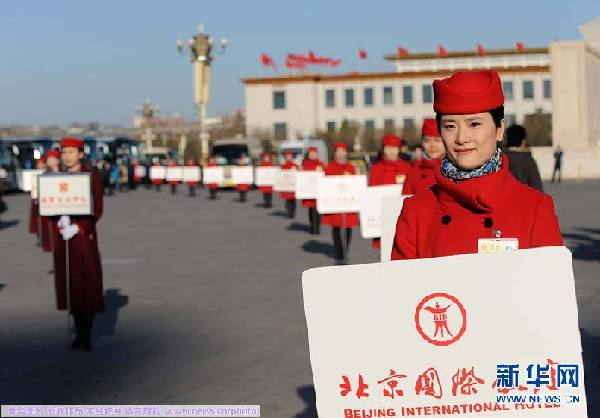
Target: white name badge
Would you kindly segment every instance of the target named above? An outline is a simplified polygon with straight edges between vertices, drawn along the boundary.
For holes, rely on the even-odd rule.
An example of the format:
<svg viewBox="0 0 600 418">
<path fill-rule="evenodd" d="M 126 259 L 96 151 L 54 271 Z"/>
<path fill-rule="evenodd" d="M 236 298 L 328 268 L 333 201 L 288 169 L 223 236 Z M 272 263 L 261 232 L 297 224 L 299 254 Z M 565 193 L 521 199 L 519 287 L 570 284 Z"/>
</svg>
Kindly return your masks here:
<svg viewBox="0 0 600 418">
<path fill-rule="evenodd" d="M 488 239 L 484 238 L 480 238 L 478 241 L 478 253 L 494 253 L 510 251 L 519 249 L 519 243 L 517 238 L 494 238 Z"/>
</svg>

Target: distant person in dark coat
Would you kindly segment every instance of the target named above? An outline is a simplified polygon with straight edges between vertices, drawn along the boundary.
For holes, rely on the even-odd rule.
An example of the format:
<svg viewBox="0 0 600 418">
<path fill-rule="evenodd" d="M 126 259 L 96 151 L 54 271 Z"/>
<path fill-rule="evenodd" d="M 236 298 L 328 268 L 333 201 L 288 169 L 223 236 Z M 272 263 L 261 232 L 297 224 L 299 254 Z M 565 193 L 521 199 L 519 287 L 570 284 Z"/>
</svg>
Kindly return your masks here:
<svg viewBox="0 0 600 418">
<path fill-rule="evenodd" d="M 509 162 L 509 170 L 517 180 L 533 188 L 543 192 L 543 187 L 538 167 L 530 152 L 526 148 L 526 131 L 524 127 L 520 125 L 513 125 L 507 128 L 505 142 L 506 148 L 506 152 Z"/>
<path fill-rule="evenodd" d="M 554 160 L 555 160 L 552 179 L 552 183 L 554 183 L 556 174 L 558 174 L 558 183 L 562 182 L 561 181 L 562 163 L 563 153 L 562 149 L 559 144 L 555 150 L 554 155 Z"/>
</svg>

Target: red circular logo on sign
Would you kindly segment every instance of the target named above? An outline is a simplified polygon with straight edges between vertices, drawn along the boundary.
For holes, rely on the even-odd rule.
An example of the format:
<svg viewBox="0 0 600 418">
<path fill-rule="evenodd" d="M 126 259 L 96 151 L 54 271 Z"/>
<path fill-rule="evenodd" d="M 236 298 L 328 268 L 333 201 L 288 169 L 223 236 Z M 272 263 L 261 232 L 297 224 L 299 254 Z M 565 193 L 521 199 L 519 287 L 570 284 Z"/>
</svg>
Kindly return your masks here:
<svg viewBox="0 0 600 418">
<path fill-rule="evenodd" d="M 453 344 L 461 338 L 466 330 L 467 321 L 466 310 L 460 301 L 455 297 L 447 293 L 433 293 L 423 298 L 416 308 L 415 315 L 415 319 L 416 329 L 424 340 L 436 346 L 447 346 Z"/>
</svg>

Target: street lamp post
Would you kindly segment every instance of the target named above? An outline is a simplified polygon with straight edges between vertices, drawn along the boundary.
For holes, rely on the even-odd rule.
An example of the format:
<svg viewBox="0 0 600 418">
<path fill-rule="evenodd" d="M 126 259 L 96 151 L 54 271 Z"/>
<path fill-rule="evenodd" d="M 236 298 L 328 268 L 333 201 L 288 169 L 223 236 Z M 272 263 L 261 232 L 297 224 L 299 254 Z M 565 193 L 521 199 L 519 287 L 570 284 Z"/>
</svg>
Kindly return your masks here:
<svg viewBox="0 0 600 418">
<path fill-rule="evenodd" d="M 203 25 L 198 25 L 198 33 L 188 40 L 186 52 L 186 46 L 182 40 L 178 40 L 176 44 L 178 52 L 185 56 L 189 53 L 188 57 L 194 68 L 194 99 L 200 126 L 201 154 L 205 160 L 208 152 L 208 141 L 209 137 L 206 127 L 207 104 L 210 98 L 210 80 L 211 64 L 215 57 L 214 52 L 221 54 L 224 52 L 228 44 L 228 40 L 224 37 L 217 45 L 212 37 L 204 33 Z"/>
<path fill-rule="evenodd" d="M 159 107 L 152 104 L 148 98 L 136 109 L 141 115 L 141 123 L 140 127 L 145 129 L 142 137 L 145 141 L 147 149 L 151 149 L 152 145 L 152 140 L 154 139 L 154 135 L 151 128 L 155 115 L 160 109 Z"/>
</svg>

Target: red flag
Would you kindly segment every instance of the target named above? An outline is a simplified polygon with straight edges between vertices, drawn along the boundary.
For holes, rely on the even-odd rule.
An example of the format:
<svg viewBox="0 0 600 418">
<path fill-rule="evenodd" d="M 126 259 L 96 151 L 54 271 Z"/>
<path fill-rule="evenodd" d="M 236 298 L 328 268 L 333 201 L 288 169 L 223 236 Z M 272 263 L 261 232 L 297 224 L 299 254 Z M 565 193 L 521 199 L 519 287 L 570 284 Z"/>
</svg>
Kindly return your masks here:
<svg viewBox="0 0 600 418">
<path fill-rule="evenodd" d="M 329 65 L 334 68 L 338 66 L 341 62 L 341 59 L 332 59 L 331 61 L 330 59 Z"/>
<path fill-rule="evenodd" d="M 479 43 L 478 45 L 477 43 L 477 51 L 478 55 L 482 55 L 481 56 L 485 55 L 485 50 L 483 46 Z"/>
<path fill-rule="evenodd" d="M 288 69 L 295 68 L 304 69 L 306 65 L 306 57 L 296 54 L 288 54 L 286 58 L 285 65 Z"/>
<path fill-rule="evenodd" d="M 523 52 L 525 47 L 523 43 L 519 41 L 517 41 L 515 45 L 516 50 L 519 52 Z"/>
<path fill-rule="evenodd" d="M 260 56 L 260 58 L 262 65 L 268 67 L 272 67 L 276 72 L 278 68 L 276 64 L 270 56 L 264 53 L 263 52 Z"/>
<path fill-rule="evenodd" d="M 397 55 L 400 57 L 405 57 L 409 55 L 409 54 L 408 50 L 402 47 L 398 47 L 397 50 Z"/>
<path fill-rule="evenodd" d="M 448 54 L 445 48 L 440 44 L 439 46 L 438 44 L 438 55 L 442 57 L 447 57 L 448 55 Z"/>
<path fill-rule="evenodd" d="M 365 50 L 361 48 L 359 51 L 359 58 L 362 60 L 366 60 L 367 58 L 367 52 Z"/>
</svg>

